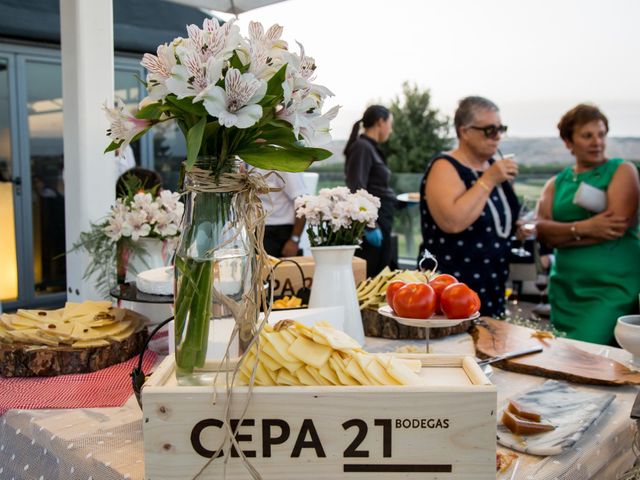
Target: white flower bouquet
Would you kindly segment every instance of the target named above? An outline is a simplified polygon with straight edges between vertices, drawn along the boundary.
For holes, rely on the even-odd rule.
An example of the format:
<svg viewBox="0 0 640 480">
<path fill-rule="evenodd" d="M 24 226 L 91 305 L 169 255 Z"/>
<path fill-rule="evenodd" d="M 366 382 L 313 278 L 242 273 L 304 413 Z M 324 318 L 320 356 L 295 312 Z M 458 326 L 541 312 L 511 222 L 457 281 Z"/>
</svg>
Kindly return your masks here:
<svg viewBox="0 0 640 480">
<path fill-rule="evenodd" d="M 111 126 L 107 132 L 112 142 L 105 151 L 122 150 L 128 144 L 144 135 L 154 124 L 175 120 L 186 138 L 187 150 L 186 166 L 188 171 L 200 156 L 215 158 L 208 168 L 215 174 L 227 171 L 235 154 L 251 165 L 268 170 L 303 171 L 314 161 L 326 158 L 332 153 L 312 146 L 330 142 L 329 123 L 337 114 L 339 107 L 335 107 L 322 115 L 321 110 L 326 97 L 333 95 L 327 88 L 313 83 L 316 67 L 314 59 L 306 55 L 301 44 L 299 53 L 289 52 L 287 43 L 281 39 L 283 27 L 275 24 L 266 31 L 260 23 L 250 22 L 248 38 L 244 38 L 232 20 L 220 26 L 216 19 L 205 19 L 202 28 L 194 25 L 187 26 L 187 38 L 176 37 L 171 43 L 160 45 L 155 54 L 145 54 L 141 63 L 148 71 L 146 82 L 148 96 L 140 103 L 139 110 L 131 115 L 119 101 L 114 108 L 105 108 Z"/>
<path fill-rule="evenodd" d="M 90 255 L 91 259 L 84 273 L 84 278 L 89 278 L 95 275 L 96 287 L 107 298 L 111 287 L 125 278 L 129 258 L 131 254 L 139 254 L 144 264 L 145 250 L 136 243 L 140 238 L 154 238 L 164 242 L 168 248 L 167 255 L 170 256 L 175 247 L 184 210 L 184 205 L 180 200 L 180 194 L 166 190 L 157 191 L 157 187 L 145 190 L 140 179 L 132 175 L 125 178 L 124 187 L 125 194 L 118 198 L 105 219 L 97 223 L 91 223 L 89 230 L 81 233 L 77 242 L 73 244 L 71 251 L 84 251 Z"/>
<path fill-rule="evenodd" d="M 103 231 L 112 241 L 116 242 L 123 238 L 130 238 L 135 241 L 142 237 L 166 239 L 170 237 L 176 237 L 179 233 L 179 224 L 184 211 L 184 205 L 180 200 L 180 194 L 167 190 L 163 190 L 156 195 L 146 191 L 140 191 L 131 196 L 116 199 L 116 204 L 112 207 L 107 219 L 107 225 L 103 226 Z"/>
<path fill-rule="evenodd" d="M 305 195 L 296 199 L 295 204 L 297 217 L 305 217 L 311 246 L 323 246 L 356 245 L 360 244 L 365 228 L 375 228 L 380 204 L 380 200 L 363 189 L 351 194 L 347 187 L 336 187 L 331 189 L 321 189 L 318 195 Z"/>
<path fill-rule="evenodd" d="M 276 24 L 265 30 L 260 23 L 250 22 L 247 38 L 232 21 L 220 25 L 216 19 L 205 19 L 202 26 L 188 25 L 186 38 L 176 38 L 169 43 L 158 46 L 156 54 L 145 54 L 141 63 L 147 70 L 146 83 L 148 95 L 140 104 L 137 112 L 130 114 L 119 101 L 114 108 L 105 108 L 111 125 L 107 133 L 111 141 L 106 151 L 121 150 L 159 123 L 175 121 L 185 137 L 187 154 L 184 164 L 184 187 L 187 193 L 187 217 L 175 260 L 176 274 L 175 315 L 177 376 L 187 379 L 204 365 L 208 343 L 209 324 L 216 306 L 234 307 L 234 317 L 240 328 L 240 342 L 247 342 L 254 338 L 259 300 L 245 302 L 245 298 L 264 298 L 261 276 L 263 257 L 245 261 L 248 279 L 236 296 L 243 298 L 243 304 L 215 287 L 213 264 L 225 256 L 215 250 L 225 248 L 230 251 L 232 242 L 241 243 L 246 235 L 248 244 L 239 249 L 246 257 L 262 247 L 262 238 L 255 237 L 259 224 L 264 222 L 260 203 L 251 197 L 264 181 L 251 170 L 244 172 L 234 171 L 238 159 L 260 169 L 301 172 L 315 161 L 328 158 L 332 152 L 317 147 L 330 141 L 329 123 L 337 115 L 339 106 L 322 113 L 324 100 L 333 93 L 315 82 L 316 64 L 299 43 L 299 52 L 289 51 L 287 43 L 281 38 L 284 29 Z M 143 220 L 135 218 L 126 227 L 123 218 L 118 217 L 110 227 L 110 235 L 126 232 L 142 236 L 146 230 Z M 228 225 L 237 225 L 233 234 L 223 231 Z M 202 246 L 202 252 L 188 245 Z"/>
</svg>

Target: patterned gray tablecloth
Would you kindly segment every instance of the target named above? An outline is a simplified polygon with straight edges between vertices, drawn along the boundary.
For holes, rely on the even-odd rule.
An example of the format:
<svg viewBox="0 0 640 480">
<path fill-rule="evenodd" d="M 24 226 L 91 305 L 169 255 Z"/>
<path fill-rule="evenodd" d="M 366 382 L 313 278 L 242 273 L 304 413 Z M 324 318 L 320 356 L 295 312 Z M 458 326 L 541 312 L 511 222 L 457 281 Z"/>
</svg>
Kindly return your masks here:
<svg viewBox="0 0 640 480">
<path fill-rule="evenodd" d="M 0 479 L 31 480 L 142 480 L 144 475 L 143 444 L 141 424 L 142 415 L 133 397 L 121 408 L 63 410 L 10 410 L 0 418 Z M 616 398 L 596 424 L 592 425 L 575 447 L 562 455 L 547 458 L 520 454 L 520 463 L 514 479 L 535 480 L 613 480 L 632 467 L 635 458 L 631 448 L 636 426 L 628 417 L 637 392 L 635 387 L 620 387 L 616 388 L 575 386 L 579 390 L 616 393 Z M 498 386 L 498 400 L 501 405 L 511 396 L 545 382 L 545 378 L 523 375 L 495 369 L 490 379 Z M 437 353 L 475 353 L 470 336 L 463 334 L 431 341 L 432 350 Z M 424 349 L 425 341 L 405 341 L 367 338 L 366 349 L 377 352 L 390 351 L 409 345 Z M 609 349 L 605 352 L 601 346 L 575 342 L 578 346 L 595 353 L 606 353 L 612 358 L 626 362 L 630 355 L 619 349 Z M 511 470 L 498 478 L 502 480 L 512 480 Z"/>
</svg>

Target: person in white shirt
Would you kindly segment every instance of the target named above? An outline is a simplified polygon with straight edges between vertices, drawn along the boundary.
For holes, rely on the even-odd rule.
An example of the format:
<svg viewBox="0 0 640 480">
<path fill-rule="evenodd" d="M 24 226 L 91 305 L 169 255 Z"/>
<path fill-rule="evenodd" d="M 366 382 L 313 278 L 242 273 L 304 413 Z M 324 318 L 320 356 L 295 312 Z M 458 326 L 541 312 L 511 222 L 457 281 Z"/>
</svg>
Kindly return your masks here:
<svg viewBox="0 0 640 480">
<path fill-rule="evenodd" d="M 302 173 L 282 172 L 277 172 L 268 177 L 267 181 L 270 186 L 275 188 L 282 187 L 280 191 L 260 196 L 264 208 L 267 213 L 264 243 L 265 249 L 269 255 L 276 257 L 287 257 L 301 255 L 301 250 L 299 246 L 300 239 L 306 222 L 305 218 L 297 218 L 295 214 L 294 200 L 298 197 L 308 193 L 304 182 Z M 255 169 L 264 175 L 269 174 L 267 170 Z M 282 177 L 282 182 L 278 176 Z"/>
</svg>

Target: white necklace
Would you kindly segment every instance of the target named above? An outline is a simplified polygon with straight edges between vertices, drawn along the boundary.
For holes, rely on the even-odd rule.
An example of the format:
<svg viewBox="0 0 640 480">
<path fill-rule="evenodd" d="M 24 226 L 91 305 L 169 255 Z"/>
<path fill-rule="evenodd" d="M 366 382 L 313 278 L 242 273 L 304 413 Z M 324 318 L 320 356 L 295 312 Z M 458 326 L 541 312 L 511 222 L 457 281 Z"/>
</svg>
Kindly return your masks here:
<svg viewBox="0 0 640 480">
<path fill-rule="evenodd" d="M 487 201 L 491 215 L 493 219 L 495 229 L 497 236 L 504 239 L 508 238 L 511 230 L 512 216 L 510 207 L 502 186 L 500 184 L 496 186 L 500 200 L 503 206 L 505 214 L 505 225 L 503 226 L 500 221 L 499 213 L 491 198 L 491 193 L 490 193 Z M 475 170 L 472 168 L 470 169 L 477 180 L 479 177 Z"/>
</svg>

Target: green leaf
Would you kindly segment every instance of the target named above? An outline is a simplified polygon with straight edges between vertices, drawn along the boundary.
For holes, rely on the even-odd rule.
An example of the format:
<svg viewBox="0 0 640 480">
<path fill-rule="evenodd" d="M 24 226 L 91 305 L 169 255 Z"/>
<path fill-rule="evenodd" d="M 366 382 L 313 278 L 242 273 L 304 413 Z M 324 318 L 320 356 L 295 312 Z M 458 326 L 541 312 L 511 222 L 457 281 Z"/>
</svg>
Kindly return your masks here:
<svg viewBox="0 0 640 480">
<path fill-rule="evenodd" d="M 277 145 L 293 145 L 297 140 L 289 123 L 281 120 L 272 120 L 259 129 L 257 134 L 257 138 L 261 138 L 268 139 L 268 142 Z"/>
<path fill-rule="evenodd" d="M 236 152 L 239 157 L 252 166 L 263 169 L 293 172 L 300 172 L 306 170 L 313 162 L 325 159 L 331 156 L 331 152 L 320 148 L 314 148 L 300 147 L 293 145 L 283 146 L 264 143 L 266 144 L 254 144 L 246 148 L 241 149 Z"/>
<path fill-rule="evenodd" d="M 207 116 L 207 113 L 202 103 L 203 102 L 193 103 L 192 100 L 193 97 L 189 97 L 181 99 L 179 99 L 173 94 L 168 94 L 166 99 L 172 106 L 176 107 L 179 111 L 184 112 L 195 115 L 199 117 Z"/>
<path fill-rule="evenodd" d="M 135 115 L 136 118 L 143 119 L 154 120 L 158 120 L 164 112 L 172 110 L 169 105 L 164 105 L 158 102 L 156 103 L 148 104 L 137 112 Z"/>
<path fill-rule="evenodd" d="M 282 95 L 278 96 L 274 95 L 266 95 L 260 100 L 259 104 L 265 109 L 273 108 L 274 107 L 279 104 L 282 100 Z"/>
<path fill-rule="evenodd" d="M 287 64 L 284 64 L 271 78 L 267 84 L 267 89 L 263 101 L 259 102 L 260 104 L 264 106 L 263 102 L 266 98 L 273 97 L 282 98 L 283 92 L 282 83 L 285 81 Z"/>
<path fill-rule="evenodd" d="M 186 142 L 187 144 L 187 156 L 186 165 L 189 170 L 194 165 L 201 148 L 204 131 L 207 121 L 207 117 L 203 116 L 194 126 L 189 129 Z"/>
<path fill-rule="evenodd" d="M 240 59 L 236 51 L 234 49 L 234 52 L 230 60 L 229 59 L 230 65 L 233 69 L 234 68 L 238 69 L 241 73 L 246 73 L 249 69 L 250 65 L 244 65 Z"/>
<path fill-rule="evenodd" d="M 117 143 L 115 142 L 111 142 L 106 148 L 103 153 L 106 153 L 117 150 L 122 144 L 124 142 L 122 141 Z"/>
</svg>

